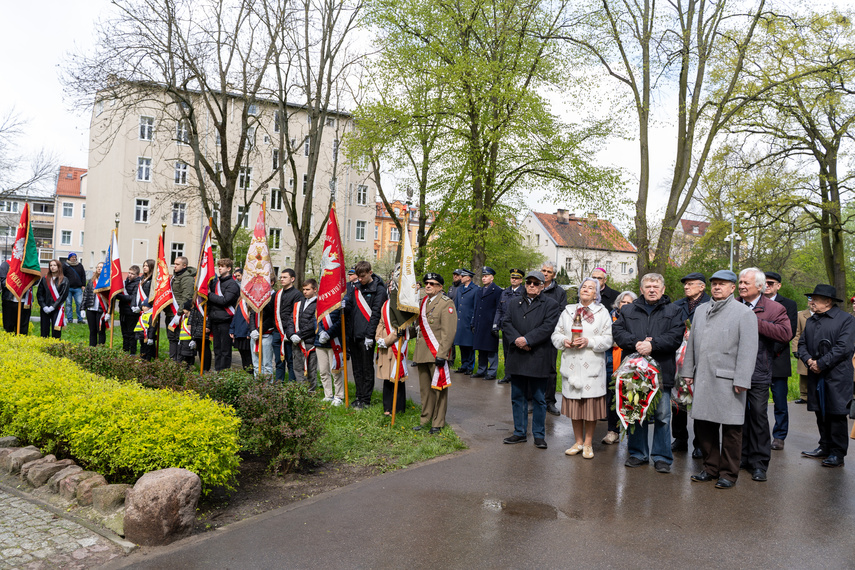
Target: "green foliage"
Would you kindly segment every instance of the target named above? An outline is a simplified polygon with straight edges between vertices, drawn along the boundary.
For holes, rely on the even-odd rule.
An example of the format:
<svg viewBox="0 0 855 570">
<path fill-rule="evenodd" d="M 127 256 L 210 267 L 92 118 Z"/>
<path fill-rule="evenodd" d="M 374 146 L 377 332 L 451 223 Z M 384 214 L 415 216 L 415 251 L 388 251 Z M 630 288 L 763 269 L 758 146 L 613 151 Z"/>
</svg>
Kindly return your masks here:
<svg viewBox="0 0 855 570">
<path fill-rule="evenodd" d="M 49 451 L 69 454 L 85 467 L 99 472 L 116 480 L 131 481 L 149 471 L 170 467 L 181 467 L 197 473 L 206 487 L 223 485 L 231 488 L 238 467 L 239 429 L 240 421 L 230 407 L 200 397 L 192 392 L 180 393 L 164 390 L 150 390 L 134 384 L 103 378 L 82 370 L 71 361 L 46 354 L 41 350 L 55 342 L 46 339 L 0 334 L 0 386 L 0 428 L 4 434 L 13 435 Z"/>
</svg>

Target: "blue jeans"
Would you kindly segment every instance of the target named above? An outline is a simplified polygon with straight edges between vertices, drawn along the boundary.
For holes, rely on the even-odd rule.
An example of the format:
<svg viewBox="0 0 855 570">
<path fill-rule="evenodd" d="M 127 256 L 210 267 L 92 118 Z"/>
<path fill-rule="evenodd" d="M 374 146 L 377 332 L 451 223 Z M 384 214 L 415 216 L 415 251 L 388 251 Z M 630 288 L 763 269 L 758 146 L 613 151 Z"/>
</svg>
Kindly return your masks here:
<svg viewBox="0 0 855 570">
<path fill-rule="evenodd" d="M 532 433 L 534 438 L 545 439 L 545 423 L 546 409 L 545 390 L 548 378 L 539 378 L 516 375 L 511 375 L 511 399 L 514 424 L 514 435 L 526 437 L 528 425 L 528 403 L 526 397 L 527 388 L 530 388 L 534 405 L 532 416 Z"/>
<path fill-rule="evenodd" d="M 771 389 L 774 405 L 774 411 L 775 423 L 772 432 L 773 438 L 782 440 L 786 439 L 788 432 L 788 406 L 787 402 L 788 390 L 788 378 L 784 377 L 773 378 L 771 384 Z"/>
<path fill-rule="evenodd" d="M 273 373 L 274 350 L 272 345 L 273 343 L 273 335 L 266 334 L 261 337 L 262 359 L 260 374 L 268 375 Z M 256 377 L 259 373 L 258 352 L 252 352 L 252 359 Z"/>
<path fill-rule="evenodd" d="M 477 374 L 483 374 L 488 378 L 495 378 L 497 374 L 498 360 L 498 351 L 486 351 L 478 350 L 478 363 Z"/>
<path fill-rule="evenodd" d="M 65 307 L 66 318 L 70 321 L 74 319 L 74 314 L 72 311 L 72 301 L 76 302 L 77 310 L 77 321 L 83 321 L 83 312 L 81 308 L 81 304 L 83 296 L 83 288 L 70 288 L 69 291 L 66 302 L 66 309 Z"/>
<path fill-rule="evenodd" d="M 673 461 L 671 449 L 670 418 L 671 413 L 670 394 L 670 388 L 661 390 L 661 397 L 654 414 L 654 427 L 652 453 L 649 447 L 648 440 L 648 422 L 635 425 L 635 430 L 627 438 L 629 455 L 646 462 L 652 457 L 653 461 L 664 461 L 670 465 Z"/>
</svg>

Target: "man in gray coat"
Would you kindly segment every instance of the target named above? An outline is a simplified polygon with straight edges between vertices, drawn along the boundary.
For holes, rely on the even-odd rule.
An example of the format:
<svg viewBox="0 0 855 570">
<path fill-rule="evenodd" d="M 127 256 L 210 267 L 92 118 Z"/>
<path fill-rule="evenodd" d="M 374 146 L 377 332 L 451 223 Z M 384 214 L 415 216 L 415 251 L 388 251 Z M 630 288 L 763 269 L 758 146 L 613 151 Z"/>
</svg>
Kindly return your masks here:
<svg viewBox="0 0 855 570">
<path fill-rule="evenodd" d="M 747 392 L 751 385 L 756 362 L 759 339 L 757 319 L 752 310 L 732 297 L 736 288 L 737 276 L 732 271 L 719 270 L 711 278 L 711 301 L 696 308 L 692 332 L 689 336 L 682 370 L 687 383 L 693 386 L 694 397 L 690 414 L 694 421 L 695 433 L 703 458 L 703 470 L 690 478 L 697 483 L 717 480 L 715 488 L 728 489 L 734 486 L 738 476 L 742 446 L 742 427 L 744 422 Z"/>
</svg>

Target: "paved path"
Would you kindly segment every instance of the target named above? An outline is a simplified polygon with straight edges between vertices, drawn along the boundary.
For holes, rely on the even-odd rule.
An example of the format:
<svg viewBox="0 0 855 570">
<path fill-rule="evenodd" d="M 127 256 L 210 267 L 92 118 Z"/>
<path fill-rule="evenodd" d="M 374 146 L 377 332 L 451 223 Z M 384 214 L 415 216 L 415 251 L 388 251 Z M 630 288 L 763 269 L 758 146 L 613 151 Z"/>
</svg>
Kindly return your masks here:
<svg viewBox="0 0 855 570">
<path fill-rule="evenodd" d="M 27 569 L 82 568 L 95 567 L 121 555 L 121 550 L 110 541 L 85 527 L 57 515 L 27 500 L 0 490 L 0 570 L 23 568 Z"/>
<path fill-rule="evenodd" d="M 817 461 L 800 457 L 799 450 L 815 448 L 817 437 L 813 416 L 802 406 L 791 405 L 791 431 L 784 451 L 774 452 L 767 483 L 755 483 L 743 472 L 734 490 L 717 490 L 710 484 L 690 483 L 689 475 L 700 470 L 700 462 L 680 453 L 670 474 L 657 474 L 652 467 L 625 469 L 626 447 L 595 444 L 593 461 L 563 455 L 572 442 L 569 419 L 547 417 L 548 450 L 536 450 L 530 437 L 527 445 L 502 445 L 512 426 L 508 385 L 454 376 L 447 418 L 470 445 L 470 450 L 416 467 L 386 474 L 162 548 L 137 553 L 108 565 L 141 568 L 290 568 L 559 568 L 742 567 L 841 568 L 855 565 L 855 462 L 841 469 L 822 468 Z M 596 443 L 605 435 L 605 424 L 599 422 Z"/>
</svg>

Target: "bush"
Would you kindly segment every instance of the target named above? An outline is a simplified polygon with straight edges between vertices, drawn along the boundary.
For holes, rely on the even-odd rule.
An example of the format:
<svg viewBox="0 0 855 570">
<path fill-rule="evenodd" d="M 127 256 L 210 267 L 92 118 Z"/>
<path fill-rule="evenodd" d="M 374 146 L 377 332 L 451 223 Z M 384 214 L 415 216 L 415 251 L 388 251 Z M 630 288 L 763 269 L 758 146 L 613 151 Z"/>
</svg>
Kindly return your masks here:
<svg viewBox="0 0 855 570">
<path fill-rule="evenodd" d="M 130 481 L 149 471 L 170 467 L 181 467 L 197 473 L 205 486 L 232 486 L 238 466 L 239 430 L 240 421 L 230 407 L 200 397 L 194 393 L 147 389 L 135 384 L 102 378 L 82 370 L 72 362 L 43 353 L 56 342 L 45 339 L 0 334 L 0 428 L 3 434 L 17 436 L 48 451 L 71 454 L 81 465 L 117 480 Z"/>
</svg>

